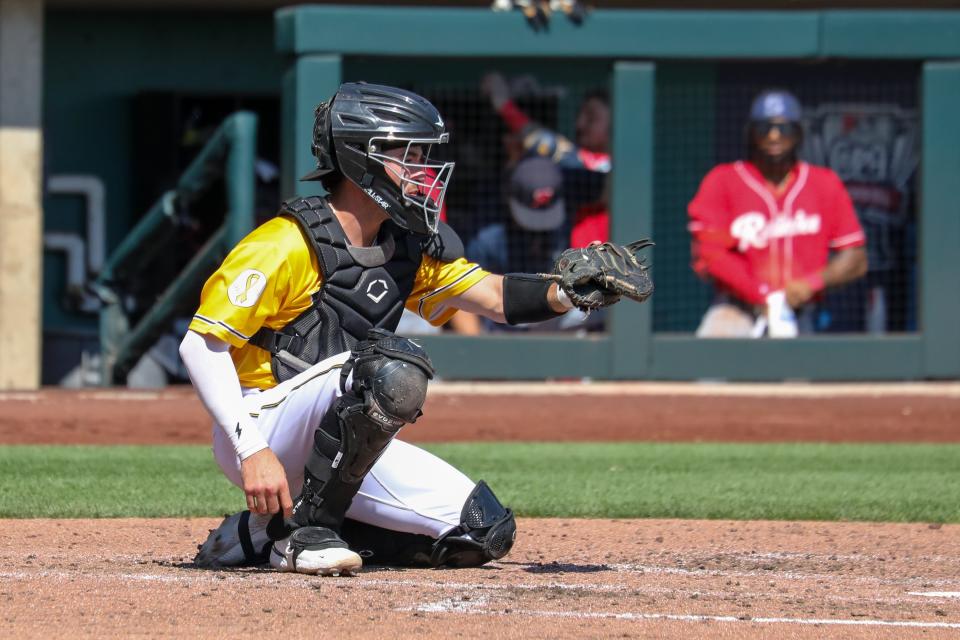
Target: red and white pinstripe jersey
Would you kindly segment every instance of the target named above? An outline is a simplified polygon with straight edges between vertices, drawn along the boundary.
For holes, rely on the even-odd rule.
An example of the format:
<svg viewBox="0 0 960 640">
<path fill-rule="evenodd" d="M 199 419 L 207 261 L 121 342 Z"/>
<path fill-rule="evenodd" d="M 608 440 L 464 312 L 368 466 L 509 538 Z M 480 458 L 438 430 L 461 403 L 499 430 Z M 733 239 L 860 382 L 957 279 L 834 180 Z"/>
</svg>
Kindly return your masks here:
<svg viewBox="0 0 960 640">
<path fill-rule="evenodd" d="M 739 161 L 717 166 L 704 178 L 697 193 L 688 206 L 689 228 L 694 240 L 694 269 L 702 275 L 711 277 L 737 297 L 751 304 L 761 304 L 768 292 L 782 289 L 790 280 L 807 279 L 817 290 L 821 272 L 828 262 L 830 250 L 841 250 L 865 244 L 865 237 L 846 189 L 837 175 L 831 169 L 798 162 L 788 177 L 787 186 L 777 195 L 768 187 L 759 171 L 751 162 Z"/>
</svg>

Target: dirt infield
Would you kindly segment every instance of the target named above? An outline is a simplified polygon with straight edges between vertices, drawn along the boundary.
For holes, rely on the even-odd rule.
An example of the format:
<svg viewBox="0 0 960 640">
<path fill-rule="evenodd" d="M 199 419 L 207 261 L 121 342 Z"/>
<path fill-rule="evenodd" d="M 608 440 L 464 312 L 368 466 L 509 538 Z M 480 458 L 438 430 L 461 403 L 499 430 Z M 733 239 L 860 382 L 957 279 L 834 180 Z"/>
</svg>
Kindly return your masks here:
<svg viewBox="0 0 960 640">
<path fill-rule="evenodd" d="M 758 385 L 584 384 L 553 383 L 549 384 L 434 384 L 419 423 L 404 429 L 403 438 L 412 442 L 496 440 L 694 441 L 767 442 L 804 441 L 849 442 L 960 442 L 960 385 Z M 0 444 L 204 444 L 210 442 L 210 422 L 201 404 L 190 387 L 176 387 L 161 391 L 75 391 L 51 389 L 38 392 L 0 393 Z"/>
<path fill-rule="evenodd" d="M 517 546 L 504 561 L 473 570 L 393 570 L 368 568 L 357 578 L 319 579 L 258 569 L 207 571 L 192 566 L 192 553 L 218 519 L 40 520 L 0 521 L 0 637 L 9 638 L 150 636 L 203 638 L 271 637 L 686 638 L 960 638 L 960 525 L 630 520 L 520 520 Z M 527 440 L 785 441 L 960 442 L 960 385 L 811 386 L 613 385 L 549 385 L 435 385 L 423 419 L 403 434 L 412 441 Z M 175 388 L 158 392 L 45 390 L 38 393 L 0 393 L 0 444 L 163 444 L 209 442 L 209 421 L 190 388 Z"/>
<path fill-rule="evenodd" d="M 960 526 L 739 522 L 662 521 L 520 520 L 517 547 L 504 561 L 473 570 L 391 570 L 370 568 L 354 578 L 314 578 L 262 569 L 208 571 L 191 565 L 195 544 L 217 520 L 0 521 L 2 632 L 5 638 L 170 636 L 197 638 L 273 637 L 644 638 L 955 638 L 960 636 L 960 599 L 944 593 L 960 592 Z"/>
</svg>

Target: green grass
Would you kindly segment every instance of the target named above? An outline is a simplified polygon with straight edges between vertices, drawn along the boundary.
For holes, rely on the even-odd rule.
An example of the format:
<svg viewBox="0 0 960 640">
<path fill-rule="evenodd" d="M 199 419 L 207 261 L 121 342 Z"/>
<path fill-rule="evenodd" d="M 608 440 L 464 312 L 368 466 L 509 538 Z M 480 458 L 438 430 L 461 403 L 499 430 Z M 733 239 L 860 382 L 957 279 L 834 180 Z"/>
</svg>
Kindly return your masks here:
<svg viewBox="0 0 960 640">
<path fill-rule="evenodd" d="M 8 446 L 0 448 L 0 517 L 138 517 L 219 515 L 245 508 L 244 495 L 222 476 L 208 446 Z"/>
<path fill-rule="evenodd" d="M 610 443 L 594 444 L 539 443 L 506 445 L 442 445 L 429 448 L 476 478 L 485 478 L 502 498 L 522 515 L 589 517 L 661 517 L 727 519 L 838 520 L 960 522 L 960 445 L 710 444 Z"/>
<path fill-rule="evenodd" d="M 960 522 L 960 445 L 692 444 L 609 443 L 500 443 L 431 445 L 426 447 L 477 479 L 486 479 L 505 503 L 524 516 L 609 517 L 649 517 Z M 217 515 L 243 508 L 242 495 L 220 475 L 208 447 L 64 447 L 0 446 L 0 517 L 97 517 Z"/>
</svg>

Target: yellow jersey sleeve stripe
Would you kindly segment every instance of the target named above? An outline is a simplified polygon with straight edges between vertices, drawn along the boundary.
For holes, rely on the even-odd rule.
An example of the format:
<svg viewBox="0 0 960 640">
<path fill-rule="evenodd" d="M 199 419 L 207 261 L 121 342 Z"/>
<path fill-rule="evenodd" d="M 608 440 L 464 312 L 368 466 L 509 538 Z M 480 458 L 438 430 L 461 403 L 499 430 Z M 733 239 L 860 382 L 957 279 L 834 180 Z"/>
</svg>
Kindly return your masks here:
<svg viewBox="0 0 960 640">
<path fill-rule="evenodd" d="M 238 331 L 229 325 L 221 321 L 215 320 L 202 316 L 199 314 L 195 314 L 194 319 L 209 325 L 219 326 L 226 330 L 236 337 L 249 342 L 250 337 Z"/>
<path fill-rule="evenodd" d="M 193 318 L 188 327 L 190 330 L 202 335 L 211 336 L 223 342 L 227 343 L 235 349 L 243 349 L 248 343 L 234 334 L 217 324 L 212 324 Z"/>
<path fill-rule="evenodd" d="M 459 283 L 466 279 L 472 274 L 480 269 L 479 265 L 474 267 L 467 271 L 455 280 L 420 297 L 418 303 L 418 314 L 425 319 L 430 320 L 436 317 L 438 312 L 434 311 L 431 319 L 423 315 L 424 309 L 424 305 L 428 303 L 430 299 L 441 294 L 446 291 L 454 287 Z"/>
</svg>

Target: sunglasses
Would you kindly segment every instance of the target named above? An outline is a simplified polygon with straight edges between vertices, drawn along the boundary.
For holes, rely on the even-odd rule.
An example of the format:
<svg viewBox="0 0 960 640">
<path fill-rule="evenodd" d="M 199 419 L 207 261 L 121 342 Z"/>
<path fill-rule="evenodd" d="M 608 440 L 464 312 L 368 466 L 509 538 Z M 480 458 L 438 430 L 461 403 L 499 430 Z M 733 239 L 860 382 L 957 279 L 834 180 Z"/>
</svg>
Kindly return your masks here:
<svg viewBox="0 0 960 640">
<path fill-rule="evenodd" d="M 789 137 L 793 138 L 798 136 L 800 132 L 800 126 L 798 123 L 790 122 L 755 121 L 751 123 L 752 130 L 758 137 L 767 137 L 772 131 L 776 129 L 782 137 Z"/>
</svg>

